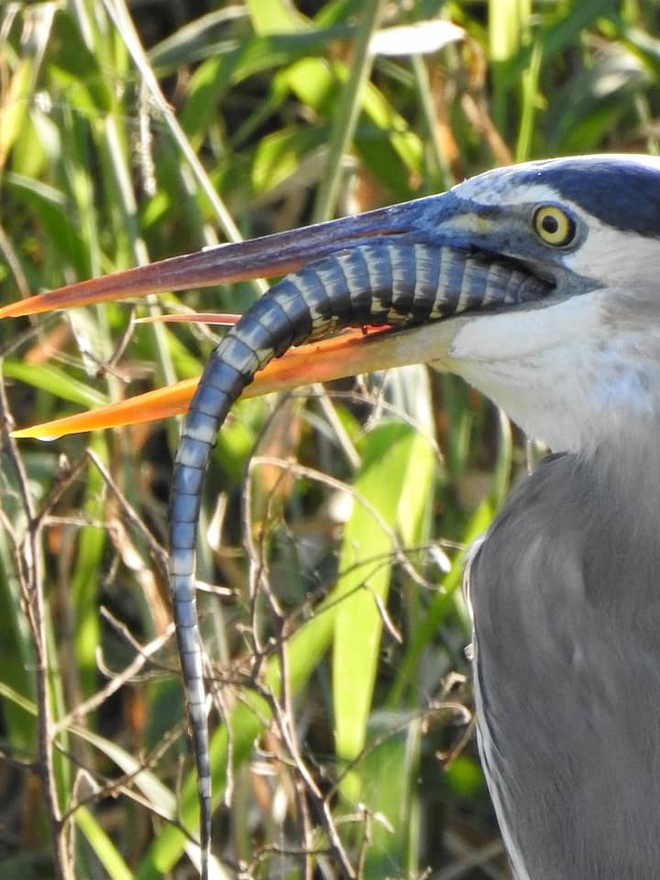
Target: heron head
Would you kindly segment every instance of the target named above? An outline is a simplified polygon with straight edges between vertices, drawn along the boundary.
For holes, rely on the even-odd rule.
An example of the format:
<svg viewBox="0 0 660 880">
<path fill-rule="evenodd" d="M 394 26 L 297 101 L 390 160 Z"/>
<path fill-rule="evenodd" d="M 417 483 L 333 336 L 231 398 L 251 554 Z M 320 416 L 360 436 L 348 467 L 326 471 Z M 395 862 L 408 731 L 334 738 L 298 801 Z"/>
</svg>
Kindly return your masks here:
<svg viewBox="0 0 660 880">
<path fill-rule="evenodd" d="M 547 298 L 518 307 L 469 315 L 458 327 L 448 351 L 452 368 L 495 400 L 532 435 L 545 440 L 552 448 L 589 452 L 630 432 L 632 423 L 660 422 L 660 295 L 660 159 L 632 156 L 592 156 L 530 163 L 488 172 L 455 187 L 446 197 L 454 203 L 439 231 L 444 240 L 448 235 L 456 245 L 506 256 L 553 283 Z"/>
</svg>

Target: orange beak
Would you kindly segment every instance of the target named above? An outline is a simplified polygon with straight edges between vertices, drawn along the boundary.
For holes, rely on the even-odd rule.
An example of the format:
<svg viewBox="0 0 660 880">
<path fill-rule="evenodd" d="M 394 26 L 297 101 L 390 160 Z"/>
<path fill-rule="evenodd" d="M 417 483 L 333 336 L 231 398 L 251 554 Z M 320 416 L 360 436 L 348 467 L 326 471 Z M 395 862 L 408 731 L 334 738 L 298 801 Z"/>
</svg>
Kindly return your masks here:
<svg viewBox="0 0 660 880">
<path fill-rule="evenodd" d="M 215 285 L 293 271 L 310 262 L 377 236 L 399 231 L 401 226 L 396 209 L 387 208 L 365 214 L 243 242 L 224 245 L 67 286 L 0 307 L 0 319 L 174 290 Z M 428 360 L 442 361 L 459 319 L 395 331 L 385 328 L 346 331 L 339 336 L 292 349 L 258 373 L 244 396 L 252 396 Z M 154 420 L 185 412 L 198 380 L 189 380 L 169 388 L 159 389 L 107 407 L 15 431 L 14 437 L 54 438 L 67 434 Z M 173 317 L 168 320 L 204 320 L 216 323 L 234 323 L 238 316 L 214 315 Z"/>
<path fill-rule="evenodd" d="M 350 329 L 339 336 L 290 350 L 279 359 L 271 362 L 264 370 L 257 373 L 253 382 L 244 392 L 243 397 L 252 397 L 372 371 L 420 361 L 416 347 L 403 344 L 406 332 L 393 333 L 381 328 L 368 332 Z M 12 436 L 19 438 L 55 439 L 65 435 L 150 421 L 185 413 L 198 383 L 198 379 L 190 379 L 169 387 L 154 390 L 115 404 L 12 432 Z M 378 354 L 373 344 L 378 340 Z"/>
</svg>

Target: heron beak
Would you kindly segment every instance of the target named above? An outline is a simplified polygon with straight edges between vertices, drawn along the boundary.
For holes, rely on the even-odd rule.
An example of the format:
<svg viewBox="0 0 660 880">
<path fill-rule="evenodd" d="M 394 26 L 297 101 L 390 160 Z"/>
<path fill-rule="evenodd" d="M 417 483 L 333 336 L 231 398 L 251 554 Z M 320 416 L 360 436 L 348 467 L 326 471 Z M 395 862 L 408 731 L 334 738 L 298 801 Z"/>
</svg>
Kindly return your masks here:
<svg viewBox="0 0 660 880">
<path fill-rule="evenodd" d="M 452 218 L 459 214 L 455 228 L 462 239 L 457 246 L 466 247 L 465 205 L 457 212 L 460 201 L 451 192 L 346 218 L 244 242 L 228 244 L 59 288 L 0 308 L 0 319 L 120 299 L 288 273 L 319 259 L 383 239 L 441 247 L 453 244 Z M 387 327 L 350 329 L 339 336 L 294 348 L 259 372 L 245 394 L 252 396 L 412 363 L 431 362 L 441 368 L 447 366 L 450 342 L 467 317 L 460 315 L 395 331 Z M 104 408 L 13 432 L 16 437 L 54 438 L 66 434 L 158 419 L 185 412 L 197 382 L 188 381 L 167 389 L 162 389 Z"/>
<path fill-rule="evenodd" d="M 383 236 L 428 238 L 424 209 L 431 203 L 451 199 L 451 194 L 444 194 L 331 221 L 246 241 L 224 244 L 101 277 L 72 284 L 0 307 L 0 319 L 166 292 L 211 286 L 276 275 L 285 275 L 313 261 Z"/>
<path fill-rule="evenodd" d="M 429 352 L 428 361 L 441 368 L 447 364 L 447 353 L 459 325 L 468 320 L 466 316 L 459 316 L 444 322 L 417 326 L 393 332 L 382 327 L 371 331 L 349 330 L 338 336 L 292 349 L 257 374 L 252 384 L 245 389 L 243 398 L 290 390 L 303 386 L 425 361 L 424 353 Z M 199 379 L 190 379 L 94 410 L 13 431 L 12 436 L 19 439 L 30 438 L 49 440 L 72 434 L 152 421 L 186 413 Z"/>
</svg>

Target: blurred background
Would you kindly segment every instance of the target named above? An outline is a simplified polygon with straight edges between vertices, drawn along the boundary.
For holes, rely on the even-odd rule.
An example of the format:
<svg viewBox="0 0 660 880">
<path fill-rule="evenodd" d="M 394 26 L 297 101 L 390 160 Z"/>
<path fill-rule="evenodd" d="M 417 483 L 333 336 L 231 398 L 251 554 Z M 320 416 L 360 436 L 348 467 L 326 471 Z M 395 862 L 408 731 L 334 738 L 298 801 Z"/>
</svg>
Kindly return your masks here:
<svg viewBox="0 0 660 880">
<path fill-rule="evenodd" d="M 0 4 L 0 304 L 64 284 L 241 237 L 248 238 L 438 192 L 481 170 L 516 161 L 597 151 L 658 153 L 660 130 L 660 11 L 655 0 L 494 0 L 486 2 L 423 0 L 245 0 L 60 0 Z M 218 440 L 206 486 L 199 565 L 202 624 L 212 692 L 216 878 L 417 878 L 482 880 L 509 876 L 477 757 L 471 722 L 467 617 L 459 591 L 465 548 L 490 522 L 512 483 L 540 453 L 499 413 L 456 379 L 414 367 L 238 404 Z M 134 318 L 189 310 L 244 312 L 264 286 L 247 283 L 0 322 L 0 875 L 9 878 L 194 878 L 196 795 L 164 570 L 168 485 L 179 428 L 175 420 L 42 442 L 11 440 L 8 430 L 99 406 L 200 373 L 219 329 L 193 324 L 134 323 Z"/>
</svg>

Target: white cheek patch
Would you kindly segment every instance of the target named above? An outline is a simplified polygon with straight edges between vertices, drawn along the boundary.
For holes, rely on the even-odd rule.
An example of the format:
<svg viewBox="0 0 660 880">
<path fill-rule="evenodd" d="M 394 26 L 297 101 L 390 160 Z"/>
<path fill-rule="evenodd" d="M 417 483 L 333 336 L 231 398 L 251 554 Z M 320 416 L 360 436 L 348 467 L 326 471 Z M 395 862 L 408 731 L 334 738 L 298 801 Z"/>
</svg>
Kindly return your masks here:
<svg viewBox="0 0 660 880">
<path fill-rule="evenodd" d="M 475 315 L 474 320 L 467 323 L 455 335 L 448 353 L 451 359 L 459 361 L 490 362 L 526 358 L 559 345 L 567 345 L 573 336 L 586 337 L 592 332 L 597 339 L 603 325 L 596 294 L 564 300 L 553 305 L 537 308 L 514 309 L 491 315 Z"/>
<path fill-rule="evenodd" d="M 602 223 L 594 217 L 588 217 L 589 231 L 584 241 L 576 251 L 565 256 L 564 263 L 567 268 L 579 275 L 589 278 L 597 278 L 604 286 L 613 287 L 630 288 L 634 286 L 638 276 L 646 279 L 654 277 L 660 279 L 660 243 L 655 239 L 645 237 L 634 232 L 627 232 Z"/>
</svg>

